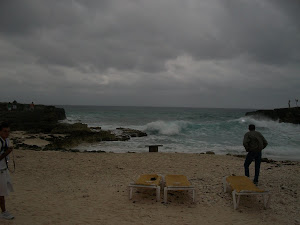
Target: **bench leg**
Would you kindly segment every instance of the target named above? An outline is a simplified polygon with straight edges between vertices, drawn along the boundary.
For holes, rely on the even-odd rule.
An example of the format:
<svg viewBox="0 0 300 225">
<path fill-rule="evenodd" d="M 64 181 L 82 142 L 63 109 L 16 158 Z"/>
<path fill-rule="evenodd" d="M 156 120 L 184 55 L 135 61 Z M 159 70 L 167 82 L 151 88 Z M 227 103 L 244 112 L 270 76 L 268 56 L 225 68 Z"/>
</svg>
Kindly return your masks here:
<svg viewBox="0 0 300 225">
<path fill-rule="evenodd" d="M 232 193 L 233 201 L 234 209 L 235 211 L 237 207 L 236 196 L 235 191 L 233 191 Z"/>
<path fill-rule="evenodd" d="M 129 192 L 129 199 L 132 199 L 133 187 L 130 187 Z"/>
<path fill-rule="evenodd" d="M 266 207 L 267 208 L 271 207 L 270 206 L 271 198 L 271 194 L 268 195 L 268 199 Z"/>
<path fill-rule="evenodd" d="M 164 203 L 167 203 L 167 187 L 165 187 L 164 190 Z"/>
<path fill-rule="evenodd" d="M 160 187 L 159 185 L 156 189 L 156 201 L 160 201 Z"/>
<path fill-rule="evenodd" d="M 236 209 L 238 207 L 240 202 L 240 197 L 242 196 L 238 195 Z"/>
<path fill-rule="evenodd" d="M 193 199 L 193 202 L 195 202 L 195 190 L 192 190 L 193 194 L 192 192 Z"/>
</svg>

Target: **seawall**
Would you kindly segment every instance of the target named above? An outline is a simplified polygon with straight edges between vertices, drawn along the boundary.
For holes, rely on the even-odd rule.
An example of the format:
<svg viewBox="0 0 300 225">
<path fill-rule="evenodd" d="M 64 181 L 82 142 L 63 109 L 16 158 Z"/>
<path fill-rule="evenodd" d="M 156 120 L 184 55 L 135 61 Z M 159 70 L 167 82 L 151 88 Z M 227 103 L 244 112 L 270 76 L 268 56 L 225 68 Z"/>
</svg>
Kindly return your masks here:
<svg viewBox="0 0 300 225">
<path fill-rule="evenodd" d="M 259 110 L 251 112 L 247 112 L 246 115 L 246 116 L 250 116 L 257 119 L 263 119 L 265 118 L 270 119 L 276 121 L 287 123 L 300 124 L 300 107 L 294 107 L 292 108 L 281 108 L 270 110 Z"/>
</svg>

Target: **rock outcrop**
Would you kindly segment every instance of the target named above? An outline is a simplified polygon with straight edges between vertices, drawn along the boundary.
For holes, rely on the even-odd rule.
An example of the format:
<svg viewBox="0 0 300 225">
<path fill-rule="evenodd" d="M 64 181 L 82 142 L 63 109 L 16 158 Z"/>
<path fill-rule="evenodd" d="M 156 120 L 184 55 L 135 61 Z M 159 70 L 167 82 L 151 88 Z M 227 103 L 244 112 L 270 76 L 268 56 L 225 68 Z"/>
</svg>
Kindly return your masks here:
<svg viewBox="0 0 300 225">
<path fill-rule="evenodd" d="M 119 127 L 121 128 L 117 128 L 117 130 L 121 130 L 123 135 L 127 135 L 131 137 L 142 137 L 147 136 L 147 133 L 134 129 L 126 128 Z"/>
<path fill-rule="evenodd" d="M 95 127 L 89 128 L 87 124 L 77 123 L 73 124 L 63 123 L 59 121 L 66 119 L 65 110 L 62 108 L 57 108 L 53 106 L 35 105 L 34 110 L 30 110 L 30 105 L 17 103 L 17 107 L 9 111 L 6 103 L 0 103 L 0 122 L 5 121 L 9 123 L 12 131 L 25 131 L 33 134 L 42 133 L 49 134 L 50 138 L 45 139 L 51 143 L 42 148 L 37 146 L 24 144 L 18 139 L 13 140 L 16 148 L 22 148 L 34 150 L 67 150 L 77 146 L 82 143 L 89 143 L 105 141 L 124 141 L 128 140 L 132 137 L 140 137 L 147 136 L 147 134 L 141 131 L 127 128 L 116 128 L 118 129 L 113 131 L 107 130 L 102 130 L 101 127 Z"/>
<path fill-rule="evenodd" d="M 35 106 L 33 111 L 30 110 L 30 106 L 27 104 L 17 104 L 17 108 L 10 111 L 8 111 L 7 107 L 7 103 L 0 103 L 0 121 L 5 121 L 10 123 L 11 130 L 23 130 L 35 133 L 40 132 L 50 132 L 57 124 L 59 120 L 64 120 L 66 117 L 64 108 L 57 108 L 53 106 L 37 105 Z"/>
<path fill-rule="evenodd" d="M 46 140 L 51 141 L 49 142 L 51 143 L 46 146 L 45 146 L 44 150 L 53 150 L 70 149 L 77 146 L 82 143 L 92 143 L 104 141 L 119 141 L 119 140 L 116 135 L 109 131 L 104 131 L 102 130 L 98 132 L 89 131 L 85 130 L 87 131 L 75 131 L 70 134 L 69 134 L 64 137 L 57 137 L 53 136 L 52 138 Z"/>
<path fill-rule="evenodd" d="M 246 116 L 250 116 L 256 119 L 270 119 L 276 121 L 287 123 L 300 124 L 300 107 L 295 107 L 293 108 L 282 108 L 271 110 L 259 110 L 252 112 L 248 112 L 247 111 Z"/>
</svg>

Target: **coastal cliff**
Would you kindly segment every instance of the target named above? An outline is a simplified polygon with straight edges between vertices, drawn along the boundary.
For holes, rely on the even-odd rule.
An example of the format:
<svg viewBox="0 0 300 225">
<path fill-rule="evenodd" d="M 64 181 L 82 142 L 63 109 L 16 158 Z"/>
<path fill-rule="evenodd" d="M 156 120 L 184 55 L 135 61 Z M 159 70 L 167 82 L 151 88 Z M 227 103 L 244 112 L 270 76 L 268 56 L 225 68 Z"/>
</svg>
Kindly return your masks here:
<svg viewBox="0 0 300 225">
<path fill-rule="evenodd" d="M 26 139 L 18 137 L 12 138 L 14 143 L 15 148 L 22 148 L 36 150 L 68 150 L 73 148 L 82 143 L 91 143 L 105 141 L 124 141 L 128 140 L 132 137 L 140 137 L 147 136 L 147 134 L 141 131 L 127 128 L 118 128 L 115 130 L 102 130 L 101 127 L 88 127 L 88 124 L 78 123 L 72 124 L 59 122 L 62 120 L 66 119 L 65 109 L 53 106 L 37 105 L 32 109 L 29 104 L 25 104 L 15 103 L 16 107 L 12 108 L 9 111 L 8 103 L 0 103 L 0 122 L 5 121 L 9 123 L 12 131 L 22 131 L 31 134 L 30 138 L 33 137 L 50 142 L 46 146 L 42 147 L 34 145 L 26 145 Z M 20 136 L 26 136 L 24 134 Z"/>
<path fill-rule="evenodd" d="M 16 108 L 9 111 L 7 107 L 8 103 L 0 103 L 0 120 L 8 122 L 10 125 L 12 130 L 21 130 L 35 132 L 50 132 L 57 125 L 59 120 L 63 120 L 66 119 L 65 109 L 61 108 L 57 108 L 53 106 L 37 105 L 34 106 L 34 109 L 30 109 L 30 104 L 23 104 L 17 103 Z"/>
<path fill-rule="evenodd" d="M 300 107 L 295 107 L 293 108 L 281 108 L 270 110 L 259 110 L 252 112 L 248 112 L 244 115 L 249 116 L 250 116 L 257 119 L 261 119 L 265 118 L 270 119 L 276 121 L 287 123 L 300 124 Z"/>
</svg>

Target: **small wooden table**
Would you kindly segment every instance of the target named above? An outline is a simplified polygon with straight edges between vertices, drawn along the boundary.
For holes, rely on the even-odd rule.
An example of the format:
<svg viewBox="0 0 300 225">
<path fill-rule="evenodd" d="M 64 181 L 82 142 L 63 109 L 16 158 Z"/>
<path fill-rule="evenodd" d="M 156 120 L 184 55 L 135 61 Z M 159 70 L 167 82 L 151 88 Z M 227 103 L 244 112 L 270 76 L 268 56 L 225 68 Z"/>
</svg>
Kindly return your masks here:
<svg viewBox="0 0 300 225">
<path fill-rule="evenodd" d="M 160 146 L 164 146 L 162 145 L 147 145 L 144 147 L 149 147 L 149 152 L 158 152 L 158 147 Z"/>
</svg>

